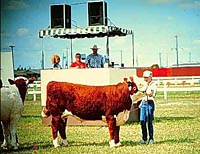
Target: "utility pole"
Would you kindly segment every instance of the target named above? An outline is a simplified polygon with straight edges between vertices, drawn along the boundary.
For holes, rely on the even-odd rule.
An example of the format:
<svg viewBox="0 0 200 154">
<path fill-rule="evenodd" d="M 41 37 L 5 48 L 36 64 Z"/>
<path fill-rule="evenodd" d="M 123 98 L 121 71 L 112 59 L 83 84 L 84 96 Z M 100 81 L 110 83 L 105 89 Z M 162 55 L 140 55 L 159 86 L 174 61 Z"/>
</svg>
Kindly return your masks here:
<svg viewBox="0 0 200 154">
<path fill-rule="evenodd" d="M 62 68 L 65 68 L 65 56 L 63 51 L 62 63 Z"/>
<path fill-rule="evenodd" d="M 134 67 L 135 66 L 134 61 L 134 55 L 135 57 L 134 53 L 135 55 L 134 51 L 135 53 L 134 48 L 134 32 L 132 32 L 132 56 L 133 60 L 132 58 L 133 66 Z"/>
<path fill-rule="evenodd" d="M 138 58 L 138 54 L 136 57 L 136 65 L 138 68 L 138 62 L 139 64 Z"/>
<path fill-rule="evenodd" d="M 72 38 L 71 40 L 71 64 L 73 61 L 73 56 L 72 43 Z"/>
<path fill-rule="evenodd" d="M 42 57 L 41 62 L 41 69 L 44 70 L 44 51 L 43 47 L 44 49 L 43 39 L 42 37 L 42 48 L 41 57 L 42 55 L 41 59 Z"/>
<path fill-rule="evenodd" d="M 65 68 L 68 68 L 68 60 L 69 60 L 68 56 L 68 52 L 69 48 L 66 48 L 66 61 Z"/>
<path fill-rule="evenodd" d="M 178 58 L 179 60 L 178 55 L 178 36 L 175 36 L 176 40 L 176 48 L 177 60 L 177 66 L 178 68 L 179 64 Z"/>
<path fill-rule="evenodd" d="M 106 50 L 108 61 L 108 67 L 110 67 L 110 60 L 109 47 L 109 30 L 107 33 L 107 39 L 106 46 Z"/>
<path fill-rule="evenodd" d="M 160 68 L 162 64 L 161 63 L 161 52 L 159 52 L 159 56 L 160 66 L 159 66 Z"/>
<path fill-rule="evenodd" d="M 42 49 L 42 63 L 41 61 L 42 70 L 44 70 L 44 51 Z"/>
<path fill-rule="evenodd" d="M 189 63 L 191 63 L 191 52 L 189 52 Z"/>
<path fill-rule="evenodd" d="M 8 46 L 11 47 L 11 51 L 13 52 L 13 48 L 16 46 L 13 45 Z"/>
<path fill-rule="evenodd" d="M 121 67 L 122 65 L 122 50 L 120 51 L 121 53 Z"/>
<path fill-rule="evenodd" d="M 13 45 L 8 46 L 11 48 L 12 55 L 13 65 L 13 70 L 14 68 L 14 57 L 13 48 L 16 46 Z"/>
<path fill-rule="evenodd" d="M 167 52 L 166 60 L 167 68 L 168 66 L 168 54 Z"/>
</svg>

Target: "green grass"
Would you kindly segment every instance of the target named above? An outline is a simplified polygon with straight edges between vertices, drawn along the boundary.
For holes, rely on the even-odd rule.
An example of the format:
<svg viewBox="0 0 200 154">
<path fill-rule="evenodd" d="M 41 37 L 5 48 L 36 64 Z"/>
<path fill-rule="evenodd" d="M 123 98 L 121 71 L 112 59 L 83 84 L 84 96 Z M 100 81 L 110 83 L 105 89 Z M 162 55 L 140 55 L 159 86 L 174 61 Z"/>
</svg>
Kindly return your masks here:
<svg viewBox="0 0 200 154">
<path fill-rule="evenodd" d="M 155 132 L 155 144 L 151 145 L 142 145 L 138 143 L 141 137 L 141 131 L 139 122 L 131 123 L 127 123 L 121 127 L 120 134 L 120 138 L 123 145 L 122 147 L 110 149 L 108 142 L 109 142 L 109 135 L 107 127 L 93 126 L 67 126 L 67 133 L 69 144 L 68 148 L 62 146 L 56 149 L 53 147 L 52 143 L 51 128 L 48 126 L 42 125 L 40 113 L 41 111 L 40 101 L 33 102 L 30 96 L 26 98 L 24 111 L 18 127 L 18 132 L 20 147 L 18 151 L 13 151 L 9 152 L 1 151 L 3 153 L 20 153 L 31 154 L 35 153 L 40 154 L 86 154 L 92 154 L 96 153 L 101 154 L 117 154 L 148 153 L 159 153 L 167 154 L 171 153 L 180 154 L 194 154 L 200 153 L 200 96 L 200 92 L 168 92 L 168 100 L 163 100 L 163 92 L 158 92 L 156 99 L 156 105 L 154 126 Z"/>
</svg>

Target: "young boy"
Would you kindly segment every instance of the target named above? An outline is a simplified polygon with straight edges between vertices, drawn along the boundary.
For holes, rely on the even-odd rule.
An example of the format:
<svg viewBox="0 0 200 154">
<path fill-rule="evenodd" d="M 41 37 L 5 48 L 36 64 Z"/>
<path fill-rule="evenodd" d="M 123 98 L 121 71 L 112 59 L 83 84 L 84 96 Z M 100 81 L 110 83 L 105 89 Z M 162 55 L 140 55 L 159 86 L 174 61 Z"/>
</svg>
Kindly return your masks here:
<svg viewBox="0 0 200 154">
<path fill-rule="evenodd" d="M 156 89 L 157 89 L 156 85 L 152 80 L 152 72 L 150 71 L 144 71 L 143 73 L 144 81 L 147 83 L 146 86 L 145 90 L 146 96 L 143 97 L 141 102 L 140 109 L 140 118 L 142 133 L 142 138 L 140 142 L 142 144 L 152 144 L 154 143 L 154 139 L 153 135 L 154 131 L 153 126 L 154 115 L 154 111 L 155 105 L 154 98 L 156 95 Z M 148 126 L 149 139 L 147 142 L 147 127 Z"/>
</svg>

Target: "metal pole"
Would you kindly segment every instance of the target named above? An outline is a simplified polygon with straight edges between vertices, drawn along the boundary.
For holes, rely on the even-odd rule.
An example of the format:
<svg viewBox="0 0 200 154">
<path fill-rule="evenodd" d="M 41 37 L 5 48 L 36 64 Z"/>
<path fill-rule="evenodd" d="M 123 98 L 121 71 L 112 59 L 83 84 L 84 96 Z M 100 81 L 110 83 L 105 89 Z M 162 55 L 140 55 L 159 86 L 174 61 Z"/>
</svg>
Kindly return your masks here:
<svg viewBox="0 0 200 154">
<path fill-rule="evenodd" d="M 121 66 L 122 64 L 122 50 L 120 51 L 121 53 Z"/>
<path fill-rule="evenodd" d="M 133 58 L 132 56 L 133 60 L 133 68 L 134 66 L 134 32 L 132 32 L 132 54 Z"/>
<path fill-rule="evenodd" d="M 138 62 L 139 64 L 138 60 L 138 56 L 136 56 L 136 65 L 138 68 Z"/>
<path fill-rule="evenodd" d="M 42 71 L 44 68 L 44 57 L 43 44 L 43 37 L 42 39 L 42 56 L 41 65 Z"/>
<path fill-rule="evenodd" d="M 191 63 L 191 52 L 189 52 L 189 63 Z"/>
<path fill-rule="evenodd" d="M 166 58 L 167 68 L 168 66 L 168 52 Z"/>
<path fill-rule="evenodd" d="M 177 58 L 177 66 L 178 68 L 179 64 L 178 58 L 179 60 L 178 55 L 178 36 L 175 36 L 176 40 L 176 46 Z"/>
<path fill-rule="evenodd" d="M 14 57 L 13 48 L 16 46 L 13 45 L 8 46 L 11 48 L 12 55 L 13 65 L 13 71 L 14 69 Z"/>
<path fill-rule="evenodd" d="M 109 31 L 107 34 L 107 42 L 106 46 L 107 50 L 108 64 L 108 68 L 110 64 L 109 49 Z"/>
<path fill-rule="evenodd" d="M 160 66 L 160 68 L 162 64 L 161 63 L 161 52 L 159 52 L 159 56 Z"/>
<path fill-rule="evenodd" d="M 64 70 L 65 66 L 64 64 L 65 62 L 64 58 L 65 60 L 64 53 L 63 51 L 62 63 L 62 67 Z"/>
<path fill-rule="evenodd" d="M 72 48 L 72 38 L 71 40 L 71 64 L 73 61 L 73 54 L 72 51 L 73 53 Z"/>
<path fill-rule="evenodd" d="M 68 68 L 68 59 L 69 61 L 68 56 L 68 48 L 66 48 L 66 66 L 67 64 L 66 68 Z"/>
<path fill-rule="evenodd" d="M 44 51 L 42 49 L 42 69 L 44 69 Z"/>
</svg>

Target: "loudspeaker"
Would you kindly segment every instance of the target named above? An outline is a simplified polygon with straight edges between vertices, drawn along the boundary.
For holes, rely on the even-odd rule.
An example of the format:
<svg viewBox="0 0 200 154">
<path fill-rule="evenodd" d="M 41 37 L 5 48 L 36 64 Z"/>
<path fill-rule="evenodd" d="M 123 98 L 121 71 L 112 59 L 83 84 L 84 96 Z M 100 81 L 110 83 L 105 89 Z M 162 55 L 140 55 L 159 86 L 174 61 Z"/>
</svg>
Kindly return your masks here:
<svg viewBox="0 0 200 154">
<path fill-rule="evenodd" d="M 94 26 L 103 25 L 107 26 L 107 3 L 104 1 L 98 1 L 96 2 L 88 2 L 88 25 L 90 26 Z"/>
<path fill-rule="evenodd" d="M 50 9 L 51 15 L 51 28 L 71 28 L 71 6 L 69 5 L 51 5 Z"/>
</svg>

